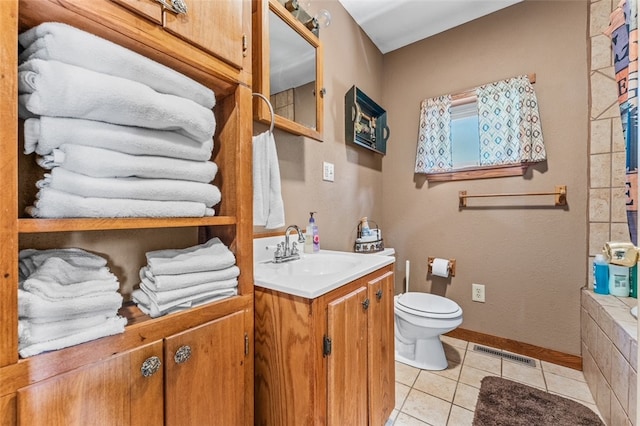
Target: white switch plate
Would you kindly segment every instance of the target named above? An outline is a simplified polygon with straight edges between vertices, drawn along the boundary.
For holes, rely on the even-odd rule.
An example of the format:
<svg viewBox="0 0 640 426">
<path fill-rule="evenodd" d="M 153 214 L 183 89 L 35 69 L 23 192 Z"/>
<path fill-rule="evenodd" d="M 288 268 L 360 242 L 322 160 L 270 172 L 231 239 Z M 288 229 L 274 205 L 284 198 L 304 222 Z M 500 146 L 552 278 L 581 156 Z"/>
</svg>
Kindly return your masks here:
<svg viewBox="0 0 640 426">
<path fill-rule="evenodd" d="M 334 180 L 334 164 L 332 163 L 327 162 L 323 162 L 323 180 L 333 182 Z"/>
<path fill-rule="evenodd" d="M 481 302 L 485 303 L 485 286 L 481 284 L 472 283 L 472 300 L 474 301 Z"/>
</svg>

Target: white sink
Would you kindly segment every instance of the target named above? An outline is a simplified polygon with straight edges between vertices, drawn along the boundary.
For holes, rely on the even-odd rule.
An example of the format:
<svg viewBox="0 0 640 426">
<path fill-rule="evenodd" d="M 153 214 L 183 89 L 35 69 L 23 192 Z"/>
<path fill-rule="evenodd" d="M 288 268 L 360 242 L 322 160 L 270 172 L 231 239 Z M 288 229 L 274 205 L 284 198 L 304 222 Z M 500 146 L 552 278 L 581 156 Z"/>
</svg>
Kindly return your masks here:
<svg viewBox="0 0 640 426">
<path fill-rule="evenodd" d="M 309 254 L 301 253 L 301 259 L 280 263 L 275 263 L 272 258 L 273 248 L 276 244 L 282 241 L 283 237 L 267 237 L 254 240 L 254 281 L 257 286 L 307 298 L 315 298 L 345 284 L 396 261 L 394 257 L 369 254 L 323 250 L 317 253 Z"/>
</svg>

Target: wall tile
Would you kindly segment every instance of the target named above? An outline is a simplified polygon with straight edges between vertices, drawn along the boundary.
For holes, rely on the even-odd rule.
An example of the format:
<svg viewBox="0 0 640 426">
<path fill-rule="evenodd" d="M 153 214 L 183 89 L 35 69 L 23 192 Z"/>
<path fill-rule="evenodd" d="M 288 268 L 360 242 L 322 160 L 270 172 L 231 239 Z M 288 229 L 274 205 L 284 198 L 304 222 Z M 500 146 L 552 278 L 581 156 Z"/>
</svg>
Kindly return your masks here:
<svg viewBox="0 0 640 426">
<path fill-rule="evenodd" d="M 625 413 L 628 411 L 629 400 L 628 397 L 629 392 L 628 381 L 630 367 L 629 364 L 622 354 L 614 347 L 612 347 L 611 354 L 611 381 L 610 381 L 612 390 Z M 613 404 L 612 406 L 612 417 L 613 415 Z"/>
<path fill-rule="evenodd" d="M 593 154 L 611 152 L 612 130 L 612 119 L 605 119 L 603 120 L 595 120 L 591 122 L 590 137 L 590 153 Z"/>
<path fill-rule="evenodd" d="M 608 188 L 598 188 L 589 190 L 589 220 L 593 222 L 606 222 L 610 221 L 610 212 L 611 190 Z"/>
<path fill-rule="evenodd" d="M 612 62 L 611 38 L 601 34 L 591 38 L 591 69 L 596 70 L 610 66 Z"/>
<path fill-rule="evenodd" d="M 605 154 L 596 154 L 590 155 L 591 168 L 590 181 L 590 188 L 607 188 L 611 186 L 611 153 Z"/>
<path fill-rule="evenodd" d="M 612 341 L 614 345 L 620 352 L 627 362 L 629 363 L 630 357 L 631 337 L 621 325 L 617 322 L 615 322 L 613 328 Z"/>
<path fill-rule="evenodd" d="M 596 339 L 596 348 L 594 356 L 596 363 L 603 375 L 606 381 L 609 382 L 611 381 L 611 360 L 610 356 L 613 345 L 609 339 L 600 328 L 597 328 Z"/>
<path fill-rule="evenodd" d="M 611 241 L 630 241 L 630 239 L 628 223 L 626 221 L 623 223 L 611 223 Z"/>
<path fill-rule="evenodd" d="M 610 423 L 611 413 L 611 390 L 608 384 L 603 375 L 599 373 L 600 374 L 596 374 L 596 393 L 595 397 L 597 406 L 604 421 L 608 424 Z"/>
<path fill-rule="evenodd" d="M 618 109 L 616 117 L 610 119 L 611 121 L 611 142 L 612 152 L 620 152 L 626 150 L 626 143 L 623 131 L 620 115 Z"/>
<path fill-rule="evenodd" d="M 637 388 L 637 373 L 632 369 L 631 369 L 628 377 L 629 381 L 629 406 L 628 415 L 631 420 L 632 424 L 635 426 L 637 425 L 637 412 L 638 404 L 632 402 L 638 401 Z"/>
<path fill-rule="evenodd" d="M 627 426 L 627 421 L 626 414 L 621 404 L 613 393 L 611 395 L 611 419 L 610 426 Z"/>
<path fill-rule="evenodd" d="M 612 154 L 612 178 L 611 187 L 625 187 L 626 183 L 626 152 L 622 151 L 623 152 L 616 152 Z"/>
<path fill-rule="evenodd" d="M 604 113 L 608 111 L 612 105 L 617 105 L 617 88 L 615 80 L 611 77 L 605 75 L 599 71 L 594 73 L 591 79 L 591 117 L 596 118 L 602 117 Z"/>
<path fill-rule="evenodd" d="M 589 223 L 589 255 L 594 255 L 602 252 L 602 248 L 606 242 L 611 241 L 610 236 L 610 223 Z"/>
<path fill-rule="evenodd" d="M 626 191 L 627 191 L 626 187 L 616 187 L 618 188 L 613 188 L 611 193 L 612 197 L 611 202 L 611 222 L 627 222 L 626 209 L 626 204 L 627 198 Z"/>
<path fill-rule="evenodd" d="M 590 36 L 596 36 L 601 34 L 609 25 L 609 18 L 612 9 L 611 0 L 600 0 L 602 1 L 593 2 L 590 6 Z"/>
</svg>

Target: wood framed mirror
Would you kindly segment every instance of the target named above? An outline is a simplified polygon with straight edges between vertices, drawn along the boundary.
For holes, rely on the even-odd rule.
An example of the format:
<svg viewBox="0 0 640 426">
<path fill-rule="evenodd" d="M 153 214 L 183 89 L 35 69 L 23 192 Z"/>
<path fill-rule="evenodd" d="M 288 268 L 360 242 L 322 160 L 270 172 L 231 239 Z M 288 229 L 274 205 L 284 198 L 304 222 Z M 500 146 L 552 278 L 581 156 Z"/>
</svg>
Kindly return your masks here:
<svg viewBox="0 0 640 426">
<path fill-rule="evenodd" d="M 275 113 L 274 118 L 275 127 L 293 134 L 305 136 L 319 141 L 323 141 L 323 110 L 322 45 L 319 39 L 299 21 L 278 0 L 258 0 L 253 2 L 253 24 L 254 28 L 253 47 L 253 91 L 259 93 L 270 99 Z M 265 100 L 254 96 L 253 105 L 254 120 L 267 124 L 271 124 L 271 114 Z"/>
</svg>

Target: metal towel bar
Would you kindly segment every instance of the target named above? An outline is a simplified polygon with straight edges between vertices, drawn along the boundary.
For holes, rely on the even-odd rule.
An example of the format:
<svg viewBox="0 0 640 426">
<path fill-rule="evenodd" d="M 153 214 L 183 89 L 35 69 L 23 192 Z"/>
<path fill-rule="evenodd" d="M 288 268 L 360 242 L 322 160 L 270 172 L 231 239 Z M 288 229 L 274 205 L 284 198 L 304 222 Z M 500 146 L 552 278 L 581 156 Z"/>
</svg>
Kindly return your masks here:
<svg viewBox="0 0 640 426">
<path fill-rule="evenodd" d="M 260 93 L 252 93 L 253 96 L 257 96 L 264 100 L 266 102 L 269 109 L 271 118 L 270 129 L 269 128 L 270 133 L 274 133 L 273 132 L 275 121 L 275 116 L 273 107 L 271 103 L 268 98 L 264 95 Z"/>
<path fill-rule="evenodd" d="M 555 185 L 555 192 L 541 192 L 519 193 L 502 193 L 484 194 L 468 195 L 466 191 L 459 191 L 459 207 L 467 207 L 466 199 L 469 198 L 494 197 L 517 196 L 530 196 L 555 195 L 555 206 L 565 206 L 567 203 L 567 185 Z"/>
</svg>

